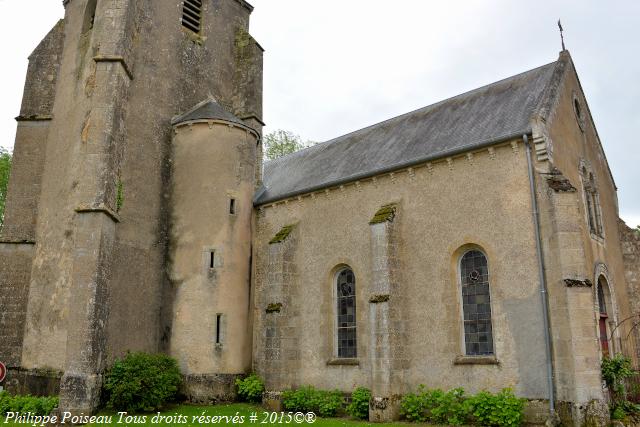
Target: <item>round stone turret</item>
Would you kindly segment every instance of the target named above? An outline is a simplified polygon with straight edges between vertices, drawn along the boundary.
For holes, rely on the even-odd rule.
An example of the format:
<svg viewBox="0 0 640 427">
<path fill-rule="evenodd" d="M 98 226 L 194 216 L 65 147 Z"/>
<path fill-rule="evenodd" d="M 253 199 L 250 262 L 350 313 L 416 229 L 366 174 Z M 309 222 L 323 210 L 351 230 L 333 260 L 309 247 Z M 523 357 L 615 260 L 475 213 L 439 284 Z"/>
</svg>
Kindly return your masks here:
<svg viewBox="0 0 640 427">
<path fill-rule="evenodd" d="M 173 166 L 171 184 L 171 223 L 170 276 L 175 293 L 170 354 L 177 358 L 186 377 L 186 392 L 192 400 L 201 401 L 226 398 L 233 393 L 233 379 L 238 375 L 248 372 L 251 366 L 251 343 L 249 315 L 252 201 L 255 185 L 256 148 L 259 141 L 259 134 L 225 109 L 212 98 L 173 120 Z"/>
</svg>

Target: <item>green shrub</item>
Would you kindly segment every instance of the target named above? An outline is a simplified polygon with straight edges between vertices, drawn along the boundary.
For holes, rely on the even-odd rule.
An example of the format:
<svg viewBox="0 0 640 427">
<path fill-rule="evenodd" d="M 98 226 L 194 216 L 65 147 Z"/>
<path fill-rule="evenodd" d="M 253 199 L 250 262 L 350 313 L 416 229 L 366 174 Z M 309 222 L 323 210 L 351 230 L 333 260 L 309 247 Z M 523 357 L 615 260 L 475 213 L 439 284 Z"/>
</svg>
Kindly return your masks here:
<svg viewBox="0 0 640 427">
<path fill-rule="evenodd" d="M 626 413 L 623 408 L 619 407 L 614 407 L 611 414 L 611 418 L 614 420 L 621 420 L 625 419 L 627 414 Z"/>
<path fill-rule="evenodd" d="M 428 393 L 425 389 L 425 385 L 419 385 L 417 393 L 409 393 L 405 394 L 401 402 L 401 407 L 400 412 L 408 421 L 417 422 L 427 422 L 427 410 L 428 406 L 426 394 Z"/>
<path fill-rule="evenodd" d="M 640 412 L 638 406 L 626 400 L 627 391 L 626 388 L 626 380 L 631 377 L 637 374 L 633 369 L 631 359 L 621 354 L 617 354 L 612 358 L 607 357 L 603 358 L 601 366 L 602 377 L 611 393 L 612 402 L 611 409 L 611 417 L 618 420 L 623 419 L 628 415 L 634 415 Z"/>
<path fill-rule="evenodd" d="M 458 426 L 466 423 L 471 411 L 469 406 L 464 397 L 464 390 L 461 388 L 456 388 L 445 393 L 441 393 L 434 397 L 435 405 L 431 410 L 431 421 L 435 423 L 453 425 Z"/>
<path fill-rule="evenodd" d="M 522 423 L 524 406 L 524 399 L 517 398 L 510 389 L 506 389 L 496 395 L 486 392 L 482 392 L 474 396 L 465 397 L 463 388 L 458 388 L 445 392 L 438 389 L 428 390 L 421 384 L 416 393 L 410 393 L 405 395 L 401 402 L 401 413 L 407 420 L 415 422 L 427 422 L 439 424 L 458 425 L 473 423 L 484 426 L 517 426 Z"/>
<path fill-rule="evenodd" d="M 254 373 L 253 373 L 243 379 L 237 379 L 235 381 L 239 397 L 243 400 L 252 403 L 257 403 L 261 401 L 264 390 L 265 389 L 263 380 Z"/>
<path fill-rule="evenodd" d="M 637 417 L 640 413 L 640 405 L 634 403 L 626 400 L 619 400 L 621 401 L 614 402 L 611 406 L 611 418 L 615 420 L 626 420 L 629 416 L 633 417 Z"/>
<path fill-rule="evenodd" d="M 10 396 L 7 392 L 3 391 L 0 394 L 0 414 L 4 415 L 9 412 L 13 412 L 26 413 L 30 412 L 34 415 L 44 416 L 50 414 L 58 405 L 59 401 L 58 397 L 38 397 L 27 395 Z"/>
<path fill-rule="evenodd" d="M 522 423 L 523 417 L 524 404 L 525 400 L 516 397 L 511 389 L 505 389 L 497 394 L 493 394 L 483 391 L 474 396 L 469 399 L 469 403 L 472 408 L 473 416 L 476 423 L 483 426 L 518 426 Z"/>
<path fill-rule="evenodd" d="M 289 390 L 282 393 L 282 401 L 284 409 L 295 412 L 313 412 L 323 417 L 331 417 L 335 416 L 343 404 L 344 400 L 343 394 L 338 390 L 330 391 L 318 390 L 311 386 L 306 386 L 295 390 Z"/>
<path fill-rule="evenodd" d="M 417 422 L 430 422 L 453 425 L 462 425 L 467 421 L 471 412 L 471 408 L 465 399 L 463 388 L 458 388 L 445 392 L 439 389 L 429 390 L 425 389 L 424 385 L 420 385 L 417 393 L 406 394 L 401 402 L 401 413 L 407 420 Z"/>
<path fill-rule="evenodd" d="M 371 392 L 369 389 L 362 387 L 357 387 L 353 392 L 351 398 L 351 403 L 347 406 L 346 411 L 348 414 L 355 418 L 362 419 L 368 419 L 369 413 L 369 403 L 371 399 Z"/>
<path fill-rule="evenodd" d="M 612 359 L 607 357 L 603 358 L 601 367 L 602 375 L 610 391 L 616 395 L 620 395 L 624 393 L 624 380 L 634 375 L 634 372 L 632 368 L 632 364 L 630 359 L 620 354 L 616 354 Z"/>
<path fill-rule="evenodd" d="M 108 407 L 121 411 L 133 412 L 142 411 L 153 411 L 162 408 L 164 404 L 175 398 L 181 383 L 181 376 L 176 360 L 165 355 L 159 354 L 154 355 L 143 353 L 130 353 L 122 360 L 116 361 L 111 369 L 106 373 L 104 388 Z"/>
</svg>

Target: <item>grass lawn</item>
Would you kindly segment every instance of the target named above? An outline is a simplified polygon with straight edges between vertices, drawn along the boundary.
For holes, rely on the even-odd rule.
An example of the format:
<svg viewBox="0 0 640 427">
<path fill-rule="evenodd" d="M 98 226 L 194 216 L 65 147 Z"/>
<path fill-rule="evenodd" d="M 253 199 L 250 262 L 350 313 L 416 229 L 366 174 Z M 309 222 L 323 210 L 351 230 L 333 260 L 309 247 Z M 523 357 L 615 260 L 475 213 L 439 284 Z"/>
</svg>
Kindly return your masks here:
<svg viewBox="0 0 640 427">
<path fill-rule="evenodd" d="M 182 405 L 171 407 L 161 413 L 162 416 L 173 416 L 180 415 L 185 416 L 179 424 L 166 419 L 153 423 L 153 417 L 157 414 L 143 414 L 135 415 L 138 419 L 134 421 L 125 419 L 119 420 L 119 415 L 111 411 L 103 411 L 97 415 L 111 416 L 111 423 L 97 424 L 88 424 L 88 426 L 100 426 L 108 425 L 124 427 L 135 426 L 182 426 L 189 427 L 205 425 L 261 425 L 268 426 L 280 424 L 270 422 L 262 407 L 246 404 L 223 404 L 214 406 L 208 406 Z M 286 419 L 280 425 L 312 425 L 321 427 L 342 426 L 417 426 L 421 424 L 396 422 L 394 423 L 376 424 L 344 418 L 327 418 L 318 419 L 312 424 L 308 422 L 297 423 L 293 421 L 286 423 Z M 233 417 L 237 415 L 244 417 L 244 423 L 232 422 L 231 417 L 229 420 L 219 419 L 214 422 L 209 418 L 209 422 L 199 422 L 196 418 L 203 415 L 211 417 L 216 416 L 224 416 Z M 30 426 L 34 423 L 5 423 L 4 417 L 0 417 L 0 426 L 5 427 Z M 259 418 L 251 423 L 249 418 L 254 412 Z M 142 416 L 146 416 L 146 420 L 141 420 Z"/>
</svg>

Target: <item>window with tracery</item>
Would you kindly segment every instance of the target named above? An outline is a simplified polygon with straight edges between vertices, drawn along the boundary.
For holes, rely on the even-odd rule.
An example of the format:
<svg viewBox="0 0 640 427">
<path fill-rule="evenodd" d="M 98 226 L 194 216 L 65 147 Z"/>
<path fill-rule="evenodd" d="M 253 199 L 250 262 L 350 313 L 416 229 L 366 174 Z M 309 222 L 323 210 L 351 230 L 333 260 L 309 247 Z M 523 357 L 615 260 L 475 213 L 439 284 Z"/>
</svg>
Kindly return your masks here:
<svg viewBox="0 0 640 427">
<path fill-rule="evenodd" d="M 464 339 L 465 347 L 465 354 L 470 356 L 494 355 L 491 310 L 488 263 L 486 257 L 480 250 L 472 250 L 465 253 L 460 262 L 460 274 L 463 304 Z"/>
<path fill-rule="evenodd" d="M 337 358 L 353 358 L 357 357 L 356 308 L 356 284 L 354 272 L 349 268 L 344 268 L 338 272 L 336 280 L 337 322 Z"/>
</svg>

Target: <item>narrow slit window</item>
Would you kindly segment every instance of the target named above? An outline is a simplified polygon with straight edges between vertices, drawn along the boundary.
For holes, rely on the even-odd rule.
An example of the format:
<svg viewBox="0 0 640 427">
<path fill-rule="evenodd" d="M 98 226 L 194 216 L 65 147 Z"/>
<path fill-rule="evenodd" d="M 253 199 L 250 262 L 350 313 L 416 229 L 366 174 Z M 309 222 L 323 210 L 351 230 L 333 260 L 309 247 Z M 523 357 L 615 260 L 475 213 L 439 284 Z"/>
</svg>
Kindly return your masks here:
<svg viewBox="0 0 640 427">
<path fill-rule="evenodd" d="M 184 0 L 183 3 L 182 20 L 181 20 L 183 27 L 184 27 L 194 32 L 199 34 L 201 29 L 202 13 L 202 0 Z"/>
<path fill-rule="evenodd" d="M 236 201 L 233 197 L 232 199 L 231 197 L 229 207 L 229 212 L 231 215 L 235 215 L 236 213 Z"/>
<path fill-rule="evenodd" d="M 97 2 L 96 0 L 89 0 L 86 6 L 84 20 L 82 28 L 82 32 L 83 34 L 93 29 L 95 21 Z"/>
<path fill-rule="evenodd" d="M 217 344 L 221 344 L 221 330 L 222 314 L 217 314 L 216 319 L 216 332 L 215 343 Z"/>
<path fill-rule="evenodd" d="M 211 269 L 215 268 L 215 251 L 210 251 L 209 256 L 209 268 Z"/>
</svg>

